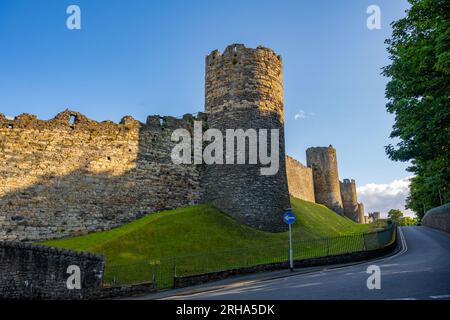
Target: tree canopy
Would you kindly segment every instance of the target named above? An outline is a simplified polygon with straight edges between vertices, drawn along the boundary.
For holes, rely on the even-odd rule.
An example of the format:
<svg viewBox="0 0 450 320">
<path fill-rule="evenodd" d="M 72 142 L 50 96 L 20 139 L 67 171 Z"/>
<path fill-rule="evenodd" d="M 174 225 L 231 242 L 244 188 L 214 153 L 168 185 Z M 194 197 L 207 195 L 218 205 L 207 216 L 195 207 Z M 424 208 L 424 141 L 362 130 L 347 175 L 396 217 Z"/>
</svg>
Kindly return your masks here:
<svg viewBox="0 0 450 320">
<path fill-rule="evenodd" d="M 422 217 L 427 210 L 450 201 L 450 190 L 449 186 L 450 176 L 450 69 L 450 0 L 409 0 L 411 7 L 407 12 L 407 16 L 393 23 L 393 34 L 386 42 L 391 64 L 383 69 L 383 75 L 391 78 L 386 87 L 387 111 L 395 115 L 395 122 L 390 137 L 396 139 L 398 143 L 386 146 L 386 153 L 393 161 L 409 161 L 411 165 L 407 169 L 415 175 L 411 182 L 410 193 L 407 199 L 407 206 Z"/>
<path fill-rule="evenodd" d="M 388 218 L 393 222 L 400 223 L 401 219 L 403 218 L 403 214 L 400 210 L 396 209 L 390 209 L 388 213 Z"/>
</svg>

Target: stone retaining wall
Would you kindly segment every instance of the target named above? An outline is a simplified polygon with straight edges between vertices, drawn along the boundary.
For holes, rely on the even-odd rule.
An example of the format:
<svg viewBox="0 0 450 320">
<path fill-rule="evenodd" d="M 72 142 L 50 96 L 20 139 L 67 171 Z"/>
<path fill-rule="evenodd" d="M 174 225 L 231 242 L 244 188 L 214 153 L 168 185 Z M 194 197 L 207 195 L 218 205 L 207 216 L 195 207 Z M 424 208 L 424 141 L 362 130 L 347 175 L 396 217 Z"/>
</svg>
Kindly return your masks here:
<svg viewBox="0 0 450 320">
<path fill-rule="evenodd" d="M 0 299 L 86 299 L 98 293 L 102 286 L 102 281 L 104 269 L 104 258 L 100 256 L 87 253 L 78 253 L 67 250 L 40 246 L 17 242 L 2 241 L 0 244 Z M 67 282 L 73 271 L 68 272 L 69 266 L 78 266 L 80 270 L 81 289 L 68 289 Z"/>
<path fill-rule="evenodd" d="M 422 220 L 422 225 L 432 228 L 438 229 L 446 232 L 450 233 L 450 203 L 445 204 L 445 205 L 431 209 L 425 215 Z"/>
</svg>

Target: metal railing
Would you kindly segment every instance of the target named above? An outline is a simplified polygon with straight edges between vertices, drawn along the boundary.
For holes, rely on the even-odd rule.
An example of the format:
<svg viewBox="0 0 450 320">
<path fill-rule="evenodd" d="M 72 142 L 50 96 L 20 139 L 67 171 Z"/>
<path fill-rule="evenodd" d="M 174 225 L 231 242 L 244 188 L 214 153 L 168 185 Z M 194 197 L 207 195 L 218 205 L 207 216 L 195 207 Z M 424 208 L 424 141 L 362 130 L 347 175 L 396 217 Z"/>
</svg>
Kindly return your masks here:
<svg viewBox="0 0 450 320">
<path fill-rule="evenodd" d="M 108 286 L 123 285 L 129 285 L 152 282 L 159 289 L 174 287 L 174 278 L 198 275 L 250 267 L 255 267 L 279 263 L 287 263 L 289 256 L 289 241 L 277 241 L 269 245 L 240 248 L 169 257 L 154 258 L 128 264 L 114 265 L 106 264 L 104 284 Z M 380 231 L 321 239 L 293 241 L 293 256 L 295 261 L 307 259 L 332 256 L 364 251 L 376 250 L 387 246 L 395 241 L 396 233 L 396 226 L 391 226 Z"/>
</svg>

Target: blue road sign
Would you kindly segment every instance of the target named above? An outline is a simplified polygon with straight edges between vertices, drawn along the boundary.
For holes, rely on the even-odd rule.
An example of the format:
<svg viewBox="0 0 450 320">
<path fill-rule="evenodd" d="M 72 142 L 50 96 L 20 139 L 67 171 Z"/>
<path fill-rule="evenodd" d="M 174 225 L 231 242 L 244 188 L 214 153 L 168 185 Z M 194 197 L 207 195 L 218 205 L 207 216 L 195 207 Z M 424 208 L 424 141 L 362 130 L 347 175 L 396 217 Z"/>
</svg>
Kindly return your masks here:
<svg viewBox="0 0 450 320">
<path fill-rule="evenodd" d="M 283 217 L 284 222 L 289 225 L 293 224 L 295 222 L 296 218 L 293 212 L 288 211 L 286 212 L 285 213 Z"/>
</svg>

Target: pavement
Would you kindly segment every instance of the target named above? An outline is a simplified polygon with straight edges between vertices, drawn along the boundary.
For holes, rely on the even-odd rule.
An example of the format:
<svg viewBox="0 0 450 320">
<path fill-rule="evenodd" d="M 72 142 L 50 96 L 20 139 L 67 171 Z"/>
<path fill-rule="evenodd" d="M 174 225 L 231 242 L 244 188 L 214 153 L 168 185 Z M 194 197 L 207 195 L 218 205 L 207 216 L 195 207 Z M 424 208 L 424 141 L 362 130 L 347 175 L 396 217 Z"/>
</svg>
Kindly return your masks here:
<svg viewBox="0 0 450 320">
<path fill-rule="evenodd" d="M 380 258 L 358 263 L 299 269 L 294 272 L 286 270 L 242 276 L 188 288 L 171 290 L 132 298 L 140 300 L 151 300 L 155 299 L 172 300 L 325 300 L 391 300 L 450 300 L 450 234 L 422 226 L 400 227 L 398 249 L 390 255 Z M 374 287 L 376 276 L 371 273 L 379 268 L 379 286 Z M 368 281 L 372 286 L 372 290 L 367 286 Z"/>
</svg>

